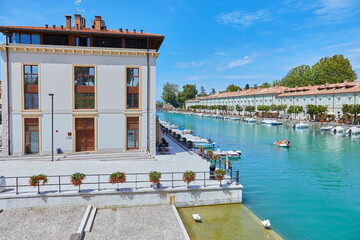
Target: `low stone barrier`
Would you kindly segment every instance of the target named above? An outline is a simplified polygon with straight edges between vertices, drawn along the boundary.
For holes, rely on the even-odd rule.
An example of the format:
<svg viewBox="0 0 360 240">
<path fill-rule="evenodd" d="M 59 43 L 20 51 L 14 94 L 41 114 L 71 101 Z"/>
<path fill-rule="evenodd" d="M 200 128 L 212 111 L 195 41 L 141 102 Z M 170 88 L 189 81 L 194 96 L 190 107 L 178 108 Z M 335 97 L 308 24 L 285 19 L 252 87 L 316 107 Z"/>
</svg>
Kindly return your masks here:
<svg viewBox="0 0 360 240">
<path fill-rule="evenodd" d="M 134 190 L 136 189 L 126 189 L 118 191 L 108 190 L 110 191 L 102 191 L 65 193 L 43 194 L 0 196 L 0 208 L 7 209 L 34 207 L 67 206 L 76 206 L 91 205 L 98 208 L 156 205 L 172 204 L 180 207 L 185 206 L 210 205 L 214 204 L 237 203 L 242 203 L 242 191 L 243 185 L 234 183 L 232 184 L 224 184 L 221 186 L 210 186 L 204 187 L 192 186 L 189 188 L 184 187 L 172 188 L 163 188 L 155 189 L 149 188 Z"/>
</svg>

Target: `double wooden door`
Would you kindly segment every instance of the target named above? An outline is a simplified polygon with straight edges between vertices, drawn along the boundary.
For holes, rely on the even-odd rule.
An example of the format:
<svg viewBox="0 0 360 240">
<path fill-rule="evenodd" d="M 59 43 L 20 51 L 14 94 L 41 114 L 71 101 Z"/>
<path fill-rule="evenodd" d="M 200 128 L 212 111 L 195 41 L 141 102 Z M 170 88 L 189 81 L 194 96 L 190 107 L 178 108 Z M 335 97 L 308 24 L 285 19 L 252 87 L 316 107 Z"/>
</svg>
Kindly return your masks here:
<svg viewBox="0 0 360 240">
<path fill-rule="evenodd" d="M 94 118 L 76 118 L 75 121 L 76 141 L 76 150 L 77 152 L 86 151 L 95 151 L 95 130 L 94 126 L 95 126 L 94 122 Z"/>
</svg>

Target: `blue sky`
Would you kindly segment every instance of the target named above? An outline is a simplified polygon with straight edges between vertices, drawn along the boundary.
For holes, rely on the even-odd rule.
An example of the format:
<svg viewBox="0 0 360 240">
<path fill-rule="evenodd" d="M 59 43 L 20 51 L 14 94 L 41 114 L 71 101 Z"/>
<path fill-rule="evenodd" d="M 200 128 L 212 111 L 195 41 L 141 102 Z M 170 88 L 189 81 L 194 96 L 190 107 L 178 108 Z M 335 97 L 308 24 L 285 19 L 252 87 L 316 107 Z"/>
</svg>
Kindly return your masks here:
<svg viewBox="0 0 360 240">
<path fill-rule="evenodd" d="M 114 29 L 123 28 L 136 29 L 165 35 L 165 40 L 160 50 L 160 55 L 157 62 L 157 99 L 160 99 L 163 84 L 169 82 L 178 84 L 181 90 L 184 83 L 196 84 L 199 90 L 202 85 L 209 91 L 213 88 L 223 90 L 231 83 L 244 87 L 247 82 L 251 85 L 281 79 L 291 68 L 304 64 L 312 65 L 322 57 L 342 54 L 349 59 L 355 71 L 360 74 L 360 0 L 288 0 L 280 1 L 256 0 L 252 1 L 238 0 L 224 0 L 220 1 L 204 0 L 158 0 L 136 1 L 82 0 L 79 9 L 83 9 L 88 25 L 94 15 L 101 15 L 106 22 L 107 27 Z M 16 0 L 8 1 L 0 0 L 0 25 L 19 25 L 42 26 L 46 24 L 65 25 L 65 14 L 74 14 L 75 10 L 74 0 L 56 1 L 35 1 Z M 5 40 L 1 35 L 1 43 Z"/>
</svg>

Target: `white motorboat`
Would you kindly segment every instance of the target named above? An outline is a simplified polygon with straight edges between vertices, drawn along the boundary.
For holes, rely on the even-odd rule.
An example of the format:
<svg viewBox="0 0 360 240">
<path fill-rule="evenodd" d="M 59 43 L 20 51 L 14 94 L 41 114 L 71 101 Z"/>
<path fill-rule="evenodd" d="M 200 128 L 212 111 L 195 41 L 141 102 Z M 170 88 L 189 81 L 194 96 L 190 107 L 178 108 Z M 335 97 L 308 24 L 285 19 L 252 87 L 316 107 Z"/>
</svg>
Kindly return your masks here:
<svg viewBox="0 0 360 240">
<path fill-rule="evenodd" d="M 255 123 L 256 121 L 256 119 L 254 118 L 247 118 L 246 122 L 251 123 Z"/>
<path fill-rule="evenodd" d="M 304 122 L 299 122 L 301 123 L 298 123 L 294 125 L 293 124 L 293 128 L 299 129 L 303 129 L 308 128 L 309 124 L 308 124 Z"/>
<path fill-rule="evenodd" d="M 325 127 L 321 127 L 320 131 L 324 131 L 328 132 L 332 130 L 331 129 L 334 127 L 330 126 L 323 126 Z"/>
<path fill-rule="evenodd" d="M 343 134 L 345 131 L 343 127 L 339 126 L 338 126 L 336 127 L 335 127 L 332 129 L 330 130 L 335 134 Z"/>
<path fill-rule="evenodd" d="M 346 133 L 348 135 L 355 135 L 360 134 L 360 128 L 356 127 L 352 127 L 348 129 L 347 128 Z"/>
<path fill-rule="evenodd" d="M 263 119 L 262 124 L 269 125 L 282 125 L 282 122 L 279 122 L 275 120 L 269 119 L 271 120 L 267 119 L 265 120 L 264 121 Z"/>
<path fill-rule="evenodd" d="M 192 218 L 193 217 L 195 221 L 201 221 L 201 218 L 199 214 L 192 214 Z"/>
<path fill-rule="evenodd" d="M 262 224 L 265 228 L 270 228 L 271 224 L 269 220 L 267 218 L 266 220 L 262 220 L 261 222 Z"/>
<path fill-rule="evenodd" d="M 229 157 L 239 157 L 241 156 L 241 152 L 240 150 L 230 151 L 222 151 L 219 149 L 218 149 L 212 153 L 215 155 L 220 155 L 220 157 L 226 157 L 226 155 L 227 153 Z"/>
</svg>

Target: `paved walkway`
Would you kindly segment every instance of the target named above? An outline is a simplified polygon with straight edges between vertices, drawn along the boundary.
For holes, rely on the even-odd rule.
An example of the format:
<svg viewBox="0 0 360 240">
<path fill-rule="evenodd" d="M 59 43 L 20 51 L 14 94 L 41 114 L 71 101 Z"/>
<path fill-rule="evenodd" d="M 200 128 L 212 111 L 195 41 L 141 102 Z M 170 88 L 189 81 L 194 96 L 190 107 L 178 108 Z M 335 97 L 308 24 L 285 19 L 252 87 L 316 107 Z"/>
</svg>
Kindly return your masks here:
<svg viewBox="0 0 360 240">
<path fill-rule="evenodd" d="M 207 179 L 207 185 L 213 185 L 218 184 L 217 181 L 208 181 L 209 163 L 196 154 L 185 150 L 167 136 L 162 136 L 169 142 L 170 154 L 162 155 L 157 155 L 155 159 L 137 160 L 129 160 L 123 159 L 119 161 L 104 161 L 99 153 L 99 159 L 90 161 L 84 160 L 63 160 L 51 162 L 51 161 L 22 160 L 0 161 L 0 176 L 3 175 L 7 178 L 7 186 L 16 185 L 16 179 L 7 177 L 15 177 L 24 176 L 25 178 L 18 178 L 18 184 L 23 186 L 19 188 L 19 193 L 36 193 L 37 189 L 29 186 L 29 180 L 28 176 L 42 174 L 55 177 L 49 177 L 49 182 L 45 185 L 41 187 L 41 192 L 54 193 L 58 190 L 59 175 L 70 175 L 76 172 L 81 172 L 87 175 L 85 183 L 87 182 L 92 184 L 82 185 L 81 189 L 98 189 L 97 181 L 100 179 L 101 185 L 101 190 L 113 189 L 117 186 L 108 183 L 108 175 L 115 172 L 120 171 L 128 173 L 127 178 L 128 183 L 120 184 L 119 188 L 134 188 L 135 184 L 129 182 L 134 181 L 143 181 L 137 184 L 137 187 L 150 187 L 148 180 L 148 173 L 155 170 L 163 173 L 162 177 L 163 185 L 170 186 L 186 186 L 182 181 L 182 173 L 187 170 L 191 170 L 197 172 L 205 172 L 197 175 L 197 179 Z M 77 191 L 77 188 L 71 185 L 69 180 L 69 176 L 60 177 L 60 182 L 68 184 L 67 186 L 62 186 L 61 191 Z M 13 194 L 16 190 L 14 186 L 7 188 L 5 193 L 0 193 L 0 197 L 6 194 Z M 198 180 L 191 185 L 204 185 L 204 180 Z M 179 172 L 179 174 L 167 174 L 164 172 Z M 172 179 L 176 181 L 173 183 L 169 182 L 165 182 L 165 180 L 171 181 Z M 129 173 L 138 173 L 138 175 L 133 175 Z M 97 176 L 97 174 L 106 174 L 102 176 Z M 107 153 L 102 156 L 106 157 Z M 94 176 L 89 175 L 94 174 Z"/>
</svg>

